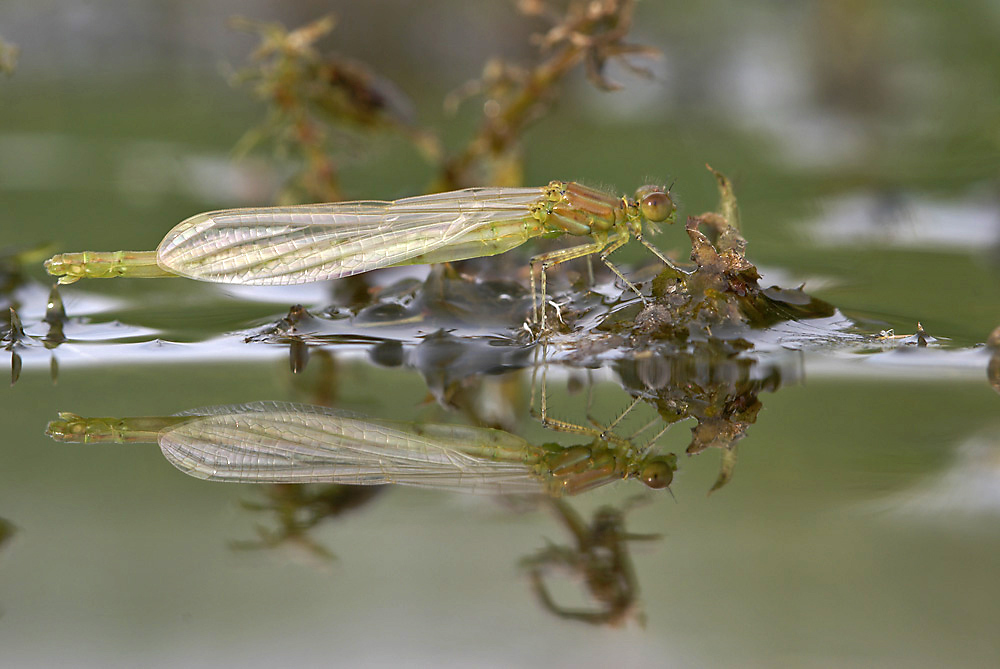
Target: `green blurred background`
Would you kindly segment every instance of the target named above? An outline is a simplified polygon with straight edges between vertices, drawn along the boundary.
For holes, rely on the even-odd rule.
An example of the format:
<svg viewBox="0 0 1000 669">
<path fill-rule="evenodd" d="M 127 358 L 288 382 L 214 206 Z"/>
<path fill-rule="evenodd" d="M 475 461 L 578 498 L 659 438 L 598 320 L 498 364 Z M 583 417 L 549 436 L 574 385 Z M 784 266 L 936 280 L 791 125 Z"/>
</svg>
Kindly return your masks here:
<svg viewBox="0 0 1000 669">
<path fill-rule="evenodd" d="M 39 355 L 0 402 L 0 514 L 19 529 L 0 551 L 0 645 L 10 666 L 67 664 L 96 666 L 332 664 L 634 666 L 996 666 L 1000 653 L 994 627 L 1000 613 L 998 398 L 984 378 L 985 356 L 962 366 L 885 365 L 859 375 L 832 356 L 802 383 L 762 397 L 766 409 L 743 443 L 734 483 L 708 499 L 718 454 L 685 460 L 674 493 L 632 513 L 630 529 L 665 534 L 663 541 L 635 549 L 648 626 L 593 630 L 549 617 L 535 603 L 516 561 L 566 533 L 543 513 L 517 514 L 489 500 L 401 489 L 316 534 L 340 559 L 320 570 L 274 555 L 234 554 L 225 542 L 250 536 L 259 518 L 238 506 L 252 490 L 187 479 L 165 463 L 154 447 L 72 447 L 49 442 L 42 430 L 59 410 L 91 415 L 167 414 L 203 405 L 308 398 L 291 383 L 285 362 L 150 364 L 71 366 L 54 386 Z M 524 138 L 526 183 L 569 178 L 627 193 L 643 182 L 675 179 L 683 216 L 714 208 L 717 194 L 705 162 L 733 178 L 752 260 L 786 287 L 799 284 L 851 314 L 911 333 L 919 319 L 930 333 L 964 346 L 981 342 L 1000 321 L 1000 3 L 996 2 L 640 2 L 631 41 L 660 48 L 651 81 L 611 68 L 622 91 L 598 92 L 579 73 L 568 82 L 557 104 Z M 234 163 L 232 146 L 265 115 L 262 105 L 226 82 L 255 46 L 255 38 L 227 27 L 233 14 L 298 26 L 333 11 L 339 25 L 324 46 L 367 63 L 414 101 L 417 119 L 455 149 L 468 137 L 481 111 L 472 99 L 453 118 L 442 111 L 442 97 L 479 75 L 489 56 L 527 62 L 535 54 L 529 36 L 545 27 L 505 2 L 63 2 L 8 0 L 0 4 L 0 37 L 22 50 L 13 76 L 0 76 L 0 248 L 52 242 L 61 250 L 153 248 L 168 228 L 197 210 L 270 202 L 288 167 L 264 151 Z M 64 290 L 68 310 L 97 296 L 115 301 L 96 320 L 170 329 L 172 340 L 191 341 L 254 325 L 282 309 L 230 299 L 201 286 L 110 284 Z M 392 198 L 425 191 L 435 172 L 406 141 L 390 138 L 347 143 L 339 157 L 345 190 L 355 198 Z M 370 414 L 423 415 L 426 387 L 417 374 L 358 365 L 344 365 L 342 405 Z M 598 387 L 596 411 L 612 417 L 629 399 L 611 383 Z M 626 484 L 579 500 L 584 513 L 635 493 Z M 555 387 L 553 403 L 580 420 L 579 399 Z M 686 248 L 683 232 L 668 229 L 657 242 L 663 248 Z M 671 431 L 666 447 L 684 448 L 684 427 Z M 540 426 L 524 421 L 526 437 L 546 439 Z M 23 311 L 40 314 L 44 290 Z"/>
</svg>

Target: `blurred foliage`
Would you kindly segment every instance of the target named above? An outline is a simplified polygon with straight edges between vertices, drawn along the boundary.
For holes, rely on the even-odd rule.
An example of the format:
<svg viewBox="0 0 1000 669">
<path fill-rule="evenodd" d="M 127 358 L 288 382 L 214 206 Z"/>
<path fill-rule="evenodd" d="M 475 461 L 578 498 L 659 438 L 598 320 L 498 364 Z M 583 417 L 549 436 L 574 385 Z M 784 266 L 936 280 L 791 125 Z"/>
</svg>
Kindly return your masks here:
<svg viewBox="0 0 1000 669">
<path fill-rule="evenodd" d="M 16 68 L 19 55 L 19 48 L 14 44 L 7 42 L 0 37 L 0 72 L 9 76 L 13 73 Z"/>
<path fill-rule="evenodd" d="M 343 199 L 335 156 L 338 148 L 350 141 L 348 133 L 400 132 L 411 138 L 430 158 L 438 154 L 436 139 L 414 126 L 412 104 L 392 83 L 377 75 L 362 63 L 333 54 L 320 52 L 314 45 L 334 29 L 334 18 L 326 16 L 290 32 L 278 23 L 261 23 L 243 19 L 233 19 L 233 27 L 258 34 L 261 43 L 251 56 L 253 64 L 235 75 L 235 84 L 250 86 L 256 97 L 268 104 L 268 114 L 263 124 L 245 134 L 237 149 L 239 155 L 264 142 L 272 144 L 280 156 L 289 158 L 297 165 L 295 173 L 278 199 L 280 204 L 303 201 L 337 201 Z"/>
<path fill-rule="evenodd" d="M 297 169 L 279 198 L 279 204 L 306 201 L 335 201 L 343 199 L 338 155 L 350 141 L 348 132 L 363 138 L 380 133 L 399 133 L 411 141 L 425 158 L 439 166 L 431 191 L 443 191 L 477 185 L 514 186 L 523 184 L 522 135 L 530 125 L 548 113 L 558 96 L 559 83 L 572 71 L 583 64 L 589 81 L 605 91 L 618 88 L 605 74 L 607 62 L 619 61 L 634 72 L 647 73 L 627 60 L 629 56 L 655 57 L 656 49 L 627 43 L 635 2 L 631 0 L 572 0 L 561 7 L 541 0 L 523 0 L 518 5 L 523 14 L 543 20 L 549 27 L 534 39 L 538 53 L 535 62 L 524 66 L 493 57 L 485 65 L 482 76 L 446 98 L 445 107 L 454 111 L 464 98 L 483 96 L 483 118 L 477 132 L 455 154 L 446 157 L 436 136 L 416 124 L 412 104 L 395 84 L 375 74 L 367 65 L 318 48 L 317 43 L 332 32 L 336 21 L 328 16 L 291 31 L 276 23 L 260 23 L 242 19 L 233 20 L 236 28 L 257 34 L 261 42 L 251 57 L 252 64 L 236 74 L 234 83 L 250 86 L 256 97 L 269 106 L 265 122 L 245 135 L 237 149 L 241 154 L 265 142 L 274 146 L 279 156 L 291 158 Z"/>
<path fill-rule="evenodd" d="M 619 86 L 605 76 L 605 67 L 610 60 L 618 61 L 634 72 L 649 73 L 630 63 L 627 56 L 655 57 L 659 52 L 654 48 L 631 44 L 625 41 L 631 28 L 635 2 L 631 0 L 573 0 L 561 10 L 545 0 L 520 0 L 519 9 L 527 15 L 543 18 L 550 26 L 544 34 L 535 36 L 539 58 L 529 66 L 519 66 L 500 59 L 489 59 L 480 79 L 469 83 L 460 91 L 446 99 L 446 108 L 455 108 L 462 99 L 474 95 L 484 96 L 483 117 L 479 130 L 464 148 L 445 162 L 435 189 L 441 191 L 477 185 L 518 186 L 523 184 L 523 157 L 521 153 L 521 138 L 527 127 L 549 112 L 558 96 L 560 82 L 583 62 L 589 81 L 602 90 L 615 90 Z"/>
</svg>

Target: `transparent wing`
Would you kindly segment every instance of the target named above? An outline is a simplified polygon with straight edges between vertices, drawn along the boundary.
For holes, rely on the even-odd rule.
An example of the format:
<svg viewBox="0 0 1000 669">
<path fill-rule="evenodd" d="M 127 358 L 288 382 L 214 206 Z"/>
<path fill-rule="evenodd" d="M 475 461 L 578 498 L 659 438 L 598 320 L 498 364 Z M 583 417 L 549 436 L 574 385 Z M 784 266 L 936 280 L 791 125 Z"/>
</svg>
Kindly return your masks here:
<svg viewBox="0 0 1000 669">
<path fill-rule="evenodd" d="M 307 483 L 312 482 L 373 485 L 390 483 L 484 493 L 543 493 L 545 484 L 532 473 L 533 448 L 518 437 L 502 431 L 465 426 L 435 425 L 387 421 L 376 421 L 320 407 L 280 403 L 257 403 L 185 412 L 199 417 L 160 432 L 159 445 L 169 461 L 187 474 L 203 479 L 255 483 Z"/>
<path fill-rule="evenodd" d="M 401 263 L 478 234 L 488 243 L 490 229 L 496 225 L 529 217 L 529 206 L 543 196 L 540 188 L 475 188 L 385 202 L 365 201 L 286 207 L 237 209 L 203 213 L 185 220 L 168 233 L 157 249 L 158 264 L 182 276 L 209 281 L 257 285 L 302 283 L 342 277 Z"/>
</svg>

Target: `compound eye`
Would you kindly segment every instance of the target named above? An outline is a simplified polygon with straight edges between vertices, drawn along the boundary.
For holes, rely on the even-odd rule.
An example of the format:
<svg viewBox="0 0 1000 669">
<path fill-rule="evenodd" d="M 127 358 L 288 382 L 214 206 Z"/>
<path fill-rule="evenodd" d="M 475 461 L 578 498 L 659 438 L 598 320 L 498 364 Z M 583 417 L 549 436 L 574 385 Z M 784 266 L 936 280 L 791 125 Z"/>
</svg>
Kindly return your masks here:
<svg viewBox="0 0 1000 669">
<path fill-rule="evenodd" d="M 671 484 L 673 477 L 673 470 L 668 463 L 659 460 L 649 463 L 644 466 L 639 475 L 639 479 L 647 486 L 653 489 L 661 489 L 667 487 Z"/>
<path fill-rule="evenodd" d="M 669 194 L 662 192 L 654 192 L 646 195 L 642 199 L 640 203 L 640 209 L 644 217 L 650 222 L 657 223 L 665 221 L 669 219 L 672 221 L 676 207 Z"/>
</svg>

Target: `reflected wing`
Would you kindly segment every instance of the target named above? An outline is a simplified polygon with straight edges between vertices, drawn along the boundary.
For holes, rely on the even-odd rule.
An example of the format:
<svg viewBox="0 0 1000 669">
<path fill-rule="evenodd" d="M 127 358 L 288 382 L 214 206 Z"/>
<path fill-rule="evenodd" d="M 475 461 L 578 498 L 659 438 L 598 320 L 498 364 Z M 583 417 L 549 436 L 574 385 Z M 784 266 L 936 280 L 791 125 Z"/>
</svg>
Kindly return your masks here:
<svg viewBox="0 0 1000 669">
<path fill-rule="evenodd" d="M 184 221 L 168 233 L 157 249 L 157 261 L 163 267 L 186 277 L 217 282 L 262 285 L 301 283 L 343 277 L 399 263 L 453 244 L 478 230 L 489 230 L 492 225 L 525 217 L 543 192 L 538 188 L 475 188 L 386 202 L 366 201 L 287 207 L 236 209 L 199 214 Z"/>
<path fill-rule="evenodd" d="M 337 483 L 357 485 L 398 484 L 486 493 L 543 493 L 544 484 L 534 475 L 529 464 L 478 457 L 457 448 L 456 444 L 473 441 L 499 443 L 508 454 L 531 447 L 524 441 L 501 431 L 469 427 L 370 420 L 320 407 L 280 403 L 259 403 L 190 412 L 201 416 L 165 430 L 158 436 L 161 449 L 170 462 L 189 475 L 210 480 L 256 483 Z"/>
</svg>

